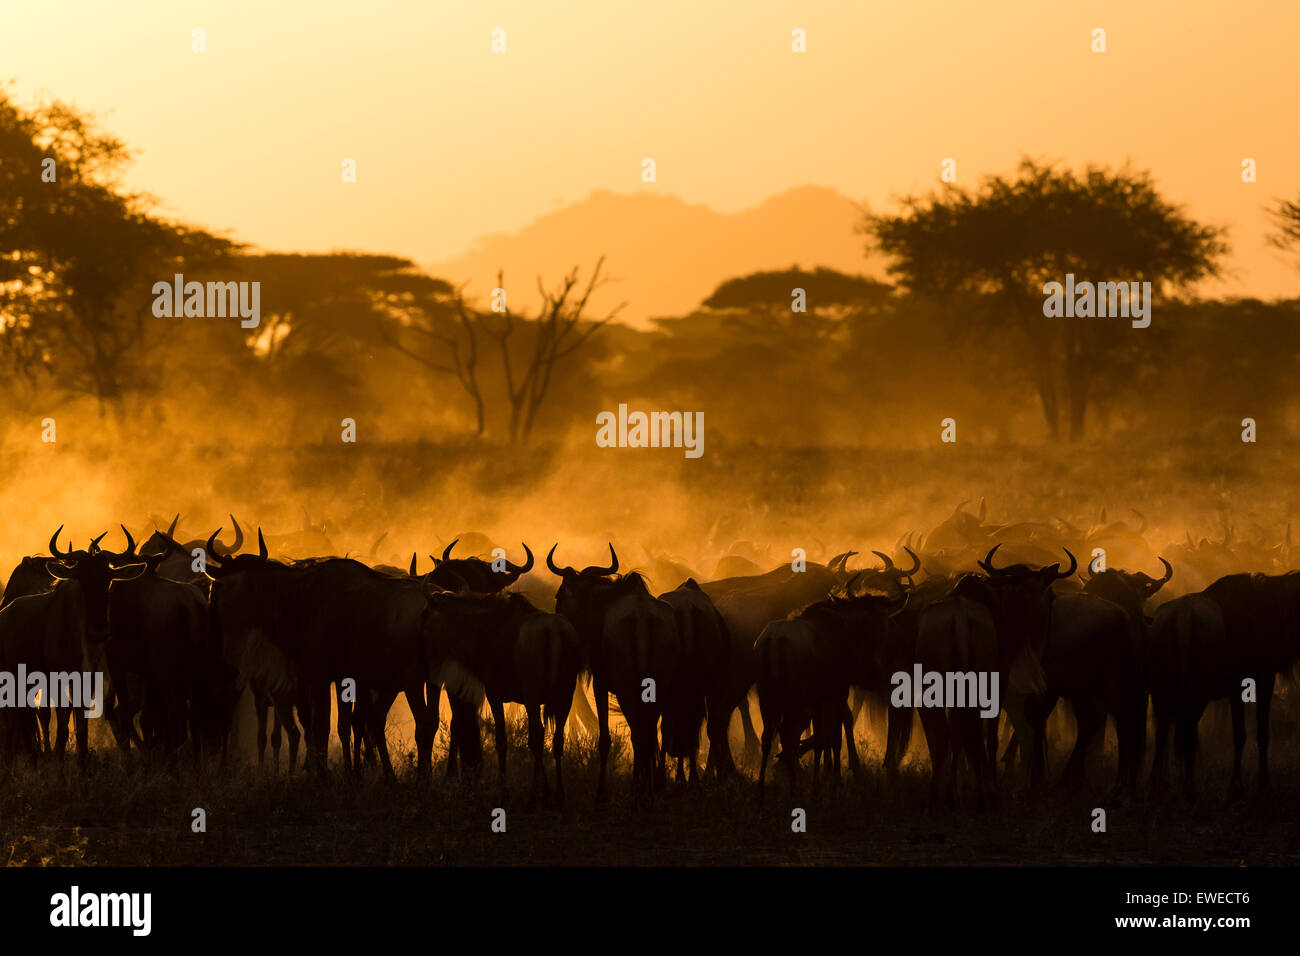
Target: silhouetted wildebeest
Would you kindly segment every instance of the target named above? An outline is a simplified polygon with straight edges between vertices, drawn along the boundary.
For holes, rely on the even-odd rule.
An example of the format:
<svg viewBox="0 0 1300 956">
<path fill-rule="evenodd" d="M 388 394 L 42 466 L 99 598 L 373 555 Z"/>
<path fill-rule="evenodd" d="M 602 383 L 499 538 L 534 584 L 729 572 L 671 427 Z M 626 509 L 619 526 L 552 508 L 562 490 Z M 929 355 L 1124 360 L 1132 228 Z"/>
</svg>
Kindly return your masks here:
<svg viewBox="0 0 1300 956">
<path fill-rule="evenodd" d="M 813 773 L 815 786 L 821 760 L 839 779 L 841 734 L 846 699 L 851 686 L 877 688 L 886 678 L 880 673 L 889 617 L 901 608 L 907 597 L 867 594 L 850 597 L 841 592 L 815 603 L 786 620 L 770 622 L 758 636 L 754 648 L 758 695 L 763 727 L 758 785 L 760 799 L 764 790 L 766 767 L 774 737 L 780 733 L 783 759 L 788 769 L 792 791 L 795 787 L 800 735 L 811 721 L 813 728 Z"/>
<path fill-rule="evenodd" d="M 1300 571 L 1281 575 L 1237 574 L 1222 577 L 1198 595 L 1186 595 L 1157 609 L 1146 662 L 1157 724 L 1156 764 L 1153 768 L 1153 786 L 1163 787 L 1167 771 L 1165 745 L 1170 723 L 1175 723 L 1184 766 L 1186 794 L 1195 797 L 1195 761 L 1197 746 L 1197 722 L 1210 700 L 1228 697 L 1233 723 L 1234 767 L 1229 791 L 1234 795 L 1242 793 L 1241 764 L 1245 740 L 1244 681 L 1253 680 L 1256 696 L 1256 732 L 1260 789 L 1269 784 L 1268 752 L 1270 708 L 1277 674 L 1289 671 L 1300 658 Z"/>
<path fill-rule="evenodd" d="M 475 557 L 463 558 L 452 558 L 451 554 L 458 541 L 454 540 L 444 550 L 441 558 L 430 556 L 436 568 L 426 577 L 428 581 L 444 590 L 455 591 L 463 586 L 473 593 L 494 593 L 504 589 L 533 568 L 535 558 L 525 542 L 522 546 L 526 555 L 526 562 L 522 565 L 516 565 L 503 559 L 503 570 L 499 572 L 493 570 L 493 563 Z"/>
<path fill-rule="evenodd" d="M 1026 720 L 1025 705 L 1029 696 L 1047 691 L 1041 661 L 1051 625 L 1054 581 L 1074 574 L 1078 563 L 1069 551 L 1070 567 L 1061 573 L 1058 564 L 1036 569 L 1019 563 L 1000 568 L 992 563 L 1000 544 L 978 562 L 987 576 L 966 575 L 957 582 L 949 599 L 933 603 L 921 612 L 918 628 L 917 659 L 924 673 L 997 675 L 1001 710 L 1005 710 L 1023 747 L 1031 754 L 1038 745 L 1038 731 Z M 932 790 L 936 796 L 945 791 L 948 758 L 963 752 L 972 766 L 982 799 L 993 794 L 998 732 L 998 716 L 981 717 L 974 706 L 920 708 L 932 761 Z M 978 746 L 982 722 L 987 746 Z"/>
<path fill-rule="evenodd" d="M 556 594 L 556 610 L 570 620 L 580 636 L 585 668 L 592 676 L 598 716 L 600 767 L 597 791 L 598 805 L 607 799 L 606 776 L 610 739 L 608 722 L 609 694 L 613 692 L 629 729 L 633 752 L 633 792 L 640 798 L 653 793 L 658 743 L 658 725 L 665 701 L 680 677 L 681 656 L 672 606 L 651 596 L 642 577 L 634 572 L 617 578 L 618 557 L 610 544 L 611 564 L 607 567 L 591 566 L 579 571 L 554 564 L 555 544 L 547 556 L 547 567 L 563 580 Z"/>
<path fill-rule="evenodd" d="M 197 761 L 201 761 L 204 744 L 221 744 L 234 702 L 238 675 L 221 660 L 220 650 L 210 643 L 207 597 L 198 586 L 166 579 L 156 571 L 176 547 L 171 543 L 163 553 L 137 556 L 134 539 L 123 526 L 128 548 L 118 556 L 121 561 L 143 560 L 147 570 L 132 580 L 115 583 L 109 594 L 110 639 L 107 645 L 108 664 L 117 696 L 114 719 L 119 726 L 118 745 L 127 750 L 134 716 L 139 712 L 144 745 L 156 746 L 169 758 L 183 745 L 188 727 Z"/>
<path fill-rule="evenodd" d="M 1116 782 L 1117 793 L 1131 793 L 1135 790 L 1145 748 L 1147 697 L 1143 660 L 1145 637 L 1144 602 L 1170 579 L 1173 571 L 1165 561 L 1167 575 L 1161 579 L 1113 569 L 1089 577 L 1084 593 L 1057 595 L 1052 606 L 1051 628 L 1041 660 L 1047 689 L 1026 702 L 1026 714 L 1038 733 L 1039 749 L 1029 756 L 1031 781 L 1041 780 L 1044 769 L 1046 723 L 1059 698 L 1069 701 L 1077 721 L 1076 739 L 1062 781 L 1075 786 L 1083 784 L 1088 751 L 1099 730 L 1104 732 L 1107 716 L 1114 718 L 1119 749 Z"/>
<path fill-rule="evenodd" d="M 166 579 L 198 586 L 206 595 L 209 589 L 209 581 L 203 572 L 194 570 L 195 552 L 202 551 L 205 559 L 210 554 L 216 554 L 220 559 L 235 555 L 243 545 L 244 535 L 234 516 L 230 515 L 235 532 L 235 540 L 228 546 L 214 539 L 207 541 L 197 538 L 181 543 L 175 538 L 176 526 L 180 517 L 179 512 L 173 519 L 167 531 L 155 530 L 139 548 L 140 557 L 163 555 L 162 561 L 158 564 L 157 573 Z"/>
<path fill-rule="evenodd" d="M 57 581 L 48 571 L 46 565 L 50 558 L 44 555 L 36 555 L 23 557 L 7 580 L 0 603 L 1 611 L 19 597 L 45 593 L 53 589 Z M 34 708 L 39 729 L 42 746 L 45 752 L 49 752 L 52 746 L 49 733 L 49 726 L 51 711 L 48 700 L 42 699 L 38 708 Z"/>
<path fill-rule="evenodd" d="M 725 620 L 730 636 L 731 649 L 726 669 L 726 680 L 720 707 L 720 719 L 729 721 L 731 712 L 739 707 L 746 738 L 746 750 L 757 750 L 758 740 L 748 708 L 748 695 L 755 682 L 753 646 L 763 628 L 771 621 L 784 619 L 792 612 L 827 597 L 833 588 L 843 584 L 850 577 L 844 566 L 853 551 L 835 556 L 826 566 L 809 561 L 801 572 L 788 564 L 761 575 L 726 578 L 700 585 Z M 707 766 L 719 774 L 732 774 L 736 769 L 729 747 L 711 747 Z"/>
<path fill-rule="evenodd" d="M 427 607 L 423 582 L 390 577 L 349 559 L 328 558 L 288 565 L 261 557 L 241 555 L 224 561 L 209 555 L 207 574 L 213 578 L 212 612 L 229 661 L 247 678 L 265 679 L 272 694 L 290 693 L 305 716 L 309 765 L 324 772 L 329 732 L 330 687 L 351 680 L 358 696 L 372 693 L 383 700 L 396 691 L 404 693 L 416 723 L 417 773 L 423 779 L 430 773 L 432 744 L 437 728 L 436 702 L 440 689 L 429 688 L 432 714 L 425 695 L 426 668 L 421 630 Z M 382 732 L 377 739 L 386 776 L 394 773 Z M 265 556 L 266 550 L 259 531 L 259 551 Z M 372 715 L 379 727 L 387 715 Z"/>
<path fill-rule="evenodd" d="M 59 552 L 57 542 L 62 526 L 51 537 L 47 571 L 60 582 L 49 592 L 17 598 L 0 612 L 0 669 L 14 674 L 21 663 L 29 673 L 40 672 L 47 675 L 102 671 L 103 645 L 109 636 L 108 607 L 109 589 L 114 581 L 127 581 L 145 572 L 145 564 L 119 562 L 117 555 L 97 550 Z M 84 769 L 88 758 L 88 726 L 85 711 L 91 703 L 83 699 L 75 709 L 51 687 L 47 689 L 55 709 L 57 733 L 53 752 L 62 764 L 68 737 L 68 717 L 74 720 L 79 765 Z M 11 720 L 11 727 L 31 726 L 32 710 L 23 707 L 0 710 L 0 719 Z M 25 729 L 7 736 L 35 742 Z"/>
<path fill-rule="evenodd" d="M 504 706 L 507 701 L 524 705 L 528 720 L 529 747 L 534 759 L 533 800 L 550 795 L 544 764 L 544 728 L 549 722 L 553 726 L 552 749 L 555 766 L 557 805 L 564 805 L 562 766 L 565 727 L 580 667 L 579 637 L 571 622 L 562 615 L 539 611 L 522 594 L 430 594 L 430 613 L 425 623 L 426 658 L 431 669 L 430 684 L 445 683 L 449 696 L 470 702 L 476 714 L 485 695 L 493 716 L 501 786 L 505 790 L 507 731 Z"/>
<path fill-rule="evenodd" d="M 1156 609 L 1146 644 L 1146 674 L 1155 721 L 1155 743 L 1151 782 L 1154 791 L 1165 791 L 1168 780 L 1168 741 L 1171 730 L 1177 726 L 1177 744 L 1183 760 L 1185 793 L 1190 797 L 1195 797 L 1195 760 L 1197 745 L 1197 725 L 1209 701 L 1229 697 L 1234 713 L 1241 705 L 1240 662 L 1238 650 L 1230 645 L 1221 606 L 1202 592 L 1178 597 Z M 1234 773 L 1233 790 L 1240 786 L 1239 772 Z"/>
<path fill-rule="evenodd" d="M 659 595 L 659 599 L 672 607 L 681 653 L 681 678 L 671 690 L 664 712 L 662 754 L 676 758 L 678 779 L 683 779 L 683 761 L 688 763 L 690 781 L 696 780 L 696 761 L 701 727 L 707 719 L 710 750 L 728 747 L 727 728 L 730 710 L 726 708 L 726 666 L 730 650 L 730 636 L 725 622 L 710 599 L 693 578 L 689 578 L 677 588 Z"/>
</svg>

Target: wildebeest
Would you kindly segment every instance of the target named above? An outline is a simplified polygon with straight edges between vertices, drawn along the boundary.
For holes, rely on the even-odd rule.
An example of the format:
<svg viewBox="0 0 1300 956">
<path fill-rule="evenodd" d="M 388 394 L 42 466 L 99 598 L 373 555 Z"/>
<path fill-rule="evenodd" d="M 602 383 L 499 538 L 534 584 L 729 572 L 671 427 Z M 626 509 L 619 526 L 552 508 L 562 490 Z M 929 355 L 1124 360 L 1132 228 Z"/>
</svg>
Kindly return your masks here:
<svg viewBox="0 0 1300 956">
<path fill-rule="evenodd" d="M 725 622 L 710 599 L 693 578 L 689 578 L 677 588 L 659 595 L 659 599 L 672 607 L 681 654 L 681 678 L 673 688 L 665 707 L 663 722 L 663 755 L 677 758 L 679 780 L 683 775 L 683 762 L 687 763 L 691 782 L 696 779 L 696 762 L 701 726 L 707 719 L 710 750 L 728 747 L 727 728 L 730 711 L 726 706 L 726 666 L 730 649 L 730 636 Z"/>
<path fill-rule="evenodd" d="M 814 785 L 821 760 L 830 770 L 832 757 L 835 777 L 839 776 L 843 713 L 850 686 L 876 688 L 884 679 L 880 673 L 889 616 L 902 607 L 907 595 L 897 597 L 869 594 L 850 596 L 841 592 L 813 604 L 786 620 L 770 622 L 755 640 L 754 652 L 758 694 L 763 726 L 758 786 L 763 795 L 767 761 L 774 737 L 780 733 L 783 758 L 788 768 L 792 791 L 796 785 L 796 767 L 800 735 L 811 721 L 813 727 Z"/>
<path fill-rule="evenodd" d="M 720 719 L 729 720 L 731 711 L 739 707 L 746 736 L 746 748 L 757 750 L 758 741 L 748 709 L 748 695 L 755 682 L 753 646 L 763 628 L 771 621 L 783 619 L 792 612 L 824 598 L 850 577 L 844 566 L 853 551 L 835 556 L 827 565 L 809 562 L 800 570 L 784 565 L 762 575 L 725 578 L 700 585 L 725 620 L 731 639 L 731 651 L 728 658 L 725 687 L 721 700 Z M 719 774 L 732 774 L 736 769 L 729 746 L 711 747 L 707 766 Z"/>
<path fill-rule="evenodd" d="M 452 551 L 459 540 L 453 540 L 444 550 L 441 558 L 431 556 L 435 566 L 428 576 L 428 581 L 442 589 L 454 591 L 463 586 L 473 593 L 494 593 L 502 590 L 515 582 L 522 575 L 531 570 L 534 564 L 533 554 L 526 544 L 522 545 L 526 555 L 526 562 L 522 565 L 516 565 L 502 558 L 502 570 L 494 571 L 494 562 L 485 561 L 476 557 L 462 558 L 452 558 Z"/>
<path fill-rule="evenodd" d="M 288 565 L 268 559 L 259 531 L 259 557 L 244 555 L 224 560 L 209 555 L 207 574 L 213 579 L 211 604 L 214 624 L 219 630 L 227 659 L 246 679 L 263 678 L 277 702 L 287 693 L 306 718 L 309 765 L 324 772 L 329 731 L 330 685 L 351 681 L 358 700 L 368 693 L 385 700 L 399 691 L 405 695 L 416 723 L 417 771 L 421 779 L 429 775 L 433 738 L 436 734 L 438 688 L 425 689 L 427 674 L 421 629 L 427 608 L 424 583 L 387 576 L 351 559 L 328 558 Z M 394 775 L 382 731 L 376 737 L 385 774 Z M 386 712 L 370 716 L 382 727 Z"/>
<path fill-rule="evenodd" d="M 145 571 L 132 580 L 116 582 L 109 594 L 110 639 L 106 647 L 110 672 L 117 697 L 115 708 L 119 746 L 128 747 L 135 713 L 140 713 L 144 744 L 157 747 L 168 757 L 175 756 L 189 728 L 196 759 L 201 761 L 204 743 L 221 745 L 233 705 L 237 674 L 222 661 L 219 650 L 210 643 L 207 599 L 200 587 L 163 578 L 156 570 L 175 549 L 170 546 L 162 553 L 144 557 Z M 128 546 L 119 556 L 120 560 L 140 561 L 131 533 L 123 526 Z"/>
<path fill-rule="evenodd" d="M 563 615 L 539 611 L 522 594 L 490 594 L 446 593 L 429 595 L 430 611 L 424 629 L 431 687 L 444 682 L 450 697 L 471 701 L 475 714 L 485 695 L 493 715 L 501 785 L 505 789 L 507 729 L 504 706 L 507 701 L 522 704 L 527 714 L 530 751 L 534 758 L 533 800 L 548 797 L 549 788 L 544 767 L 544 725 L 553 726 L 552 749 L 555 767 L 557 805 L 564 805 L 562 765 L 565 727 L 580 667 L 579 638 L 571 623 Z"/>
<path fill-rule="evenodd" d="M 1234 795 L 1242 793 L 1241 764 L 1245 738 L 1245 681 L 1253 681 L 1256 697 L 1256 732 L 1259 787 L 1266 788 L 1269 782 L 1268 752 L 1270 708 L 1277 674 L 1289 671 L 1300 658 L 1300 571 L 1281 575 L 1235 574 L 1220 578 L 1199 594 L 1183 596 L 1157 609 L 1148 648 L 1147 669 L 1157 724 L 1153 785 L 1162 789 L 1167 771 L 1166 744 L 1170 724 L 1176 724 L 1187 796 L 1195 797 L 1195 760 L 1198 742 L 1197 723 L 1210 700 L 1228 697 L 1233 725 L 1234 765 L 1229 791 Z"/>
<path fill-rule="evenodd" d="M 997 675 L 1001 709 L 1005 709 L 1019 738 L 1031 753 L 1038 744 L 1037 730 L 1029 724 L 1024 709 L 1028 696 L 1046 692 L 1041 660 L 1051 624 L 1054 581 L 1074 574 L 1078 563 L 1069 551 L 1070 567 L 1062 574 L 1057 563 L 1037 569 L 1021 564 L 997 568 L 992 561 L 1000 546 L 996 546 L 978 563 L 987 576 L 966 575 L 956 583 L 949 598 L 929 605 L 921 613 L 918 625 L 917 660 L 925 673 Z M 998 728 L 998 716 L 981 717 L 973 706 L 920 708 L 932 764 L 932 791 L 937 797 L 950 786 L 948 759 L 964 752 L 974 772 L 982 799 L 993 794 Z M 982 722 L 987 746 L 978 746 Z"/>
<path fill-rule="evenodd" d="M 39 672 L 48 675 L 103 671 L 103 644 L 109 638 L 108 604 L 110 587 L 114 581 L 127 581 L 145 572 L 145 564 L 120 561 L 117 556 L 100 550 L 59 552 L 57 541 L 62 525 L 49 541 L 52 558 L 47 561 L 47 571 L 59 582 L 51 591 L 17 598 L 0 612 L 0 671 L 15 673 L 21 663 L 29 673 Z M 61 764 L 68 739 L 68 717 L 74 720 L 79 765 L 84 769 L 88 759 L 88 725 L 84 710 L 91 705 L 85 699 L 75 710 L 50 687 L 48 691 L 55 709 L 57 730 L 54 752 Z M 29 708 L 5 708 L 0 718 L 11 721 L 10 727 L 30 725 Z M 12 732 L 7 736 L 35 743 L 34 735 Z M 19 688 L 19 693 L 27 694 L 27 688 Z"/>
<path fill-rule="evenodd" d="M 554 564 L 555 544 L 546 558 L 549 570 L 562 579 L 556 595 L 556 609 L 570 620 L 580 637 L 585 667 L 592 675 L 598 717 L 600 767 L 597 791 L 598 805 L 607 800 L 606 777 L 610 740 L 608 720 L 609 694 L 613 692 L 629 729 L 633 751 L 633 792 L 640 798 L 653 792 L 658 742 L 658 725 L 665 701 L 679 675 L 681 656 L 672 606 L 651 596 L 642 577 L 634 572 L 617 578 L 618 557 L 610 544 L 611 563 L 608 567 L 590 566 L 580 571 Z"/>
</svg>

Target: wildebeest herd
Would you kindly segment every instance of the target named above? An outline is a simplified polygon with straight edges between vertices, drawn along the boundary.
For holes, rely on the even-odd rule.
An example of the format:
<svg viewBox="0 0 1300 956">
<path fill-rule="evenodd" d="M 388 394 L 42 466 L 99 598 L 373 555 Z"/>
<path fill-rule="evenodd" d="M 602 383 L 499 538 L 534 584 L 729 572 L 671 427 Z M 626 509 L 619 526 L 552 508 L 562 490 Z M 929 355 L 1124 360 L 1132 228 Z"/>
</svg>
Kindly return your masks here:
<svg viewBox="0 0 1300 956">
<path fill-rule="evenodd" d="M 124 525 L 122 550 L 108 551 L 102 534 L 80 550 L 60 547 L 61 528 L 49 539 L 49 556 L 26 556 L 9 577 L 0 606 L 0 673 L 104 672 L 103 715 L 120 750 L 225 763 L 239 699 L 249 692 L 257 715 L 259 764 L 270 732 L 277 770 L 281 732 L 288 736 L 290 771 L 297 765 L 301 724 L 309 772 L 327 774 L 332 714 L 346 773 L 376 763 L 393 776 L 386 731 L 391 707 L 402 694 L 413 717 L 417 780 L 430 778 L 444 691 L 449 703 L 447 774 L 478 774 L 482 764 L 481 705 L 491 708 L 501 785 L 506 779 L 507 703 L 523 706 L 534 767 L 531 797 L 564 803 L 564 735 L 572 708 L 591 720 L 585 687 L 593 691 L 599 758 L 597 804 L 607 801 L 611 696 L 630 733 L 633 796 L 648 799 L 664 782 L 673 763 L 679 780 L 738 775 L 727 728 L 738 711 L 748 752 L 759 751 L 757 788 L 761 799 L 775 743 L 794 790 L 802 757 L 811 750 L 812 779 L 862 767 L 853 732 L 866 699 L 886 705 L 884 771 L 896 779 L 918 715 L 930 757 L 932 799 L 950 801 L 960 780 L 980 805 L 995 797 L 998 762 L 1017 763 L 1031 788 L 1046 777 L 1048 720 L 1060 700 L 1068 701 L 1078 729 L 1063 779 L 1082 783 L 1090 749 L 1113 720 L 1116 738 L 1115 796 L 1167 787 L 1170 735 L 1183 764 L 1185 792 L 1194 795 L 1198 721 L 1211 702 L 1227 698 L 1233 723 L 1232 793 L 1241 793 L 1246 703 L 1255 702 L 1260 787 L 1268 784 L 1268 725 L 1275 682 L 1300 660 L 1300 573 L 1288 570 L 1290 534 L 1273 546 L 1186 539 L 1149 563 L 1157 577 L 1123 563 L 1149 560 L 1145 523 L 1106 522 L 1084 531 L 1067 522 L 988 524 L 982 503 L 976 515 L 961 507 L 928 534 L 905 537 L 873 567 L 852 570 L 853 550 L 817 562 L 801 554 L 767 572 L 736 555 L 722 559 L 718 570 L 742 571 L 707 581 L 666 556 L 653 557 L 650 573 L 624 568 L 612 543 L 606 564 L 567 566 L 557 543 L 545 558 L 550 585 L 525 544 L 522 565 L 502 556 L 454 557 L 455 541 L 426 570 L 342 557 L 274 558 L 259 528 L 257 552 L 242 552 L 244 535 L 177 540 L 175 521 L 139 544 Z M 88 757 L 87 717 L 68 700 L 0 708 L 4 762 L 64 760 L 71 721 L 80 763 Z M 915 671 L 994 676 L 1001 695 L 992 717 L 973 706 L 916 706 L 897 700 L 895 676 Z M 1177 575 L 1202 585 L 1167 600 Z M 1149 779 L 1145 775 L 1149 709 L 1155 736 Z M 650 580 L 672 576 L 681 583 L 655 596 Z M 1244 560 L 1256 563 L 1252 572 L 1214 574 Z M 756 691 L 761 735 L 747 703 Z M 702 733 L 708 744 L 702 775 L 698 765 Z M 545 766 L 549 730 L 554 774 Z"/>
</svg>

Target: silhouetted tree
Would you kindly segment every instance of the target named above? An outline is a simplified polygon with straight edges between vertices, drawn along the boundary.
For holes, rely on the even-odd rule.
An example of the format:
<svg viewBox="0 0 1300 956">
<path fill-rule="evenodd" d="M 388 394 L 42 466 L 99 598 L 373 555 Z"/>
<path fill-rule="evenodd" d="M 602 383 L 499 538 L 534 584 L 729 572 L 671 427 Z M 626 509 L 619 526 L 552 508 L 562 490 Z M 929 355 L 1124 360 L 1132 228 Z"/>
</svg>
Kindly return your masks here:
<svg viewBox="0 0 1300 956">
<path fill-rule="evenodd" d="M 806 295 L 806 309 L 808 313 L 841 315 L 852 310 L 866 308 L 879 308 L 894 293 L 891 285 L 863 276 L 857 276 L 822 267 L 810 272 L 795 267 L 784 271 L 762 271 L 724 281 L 702 304 L 708 309 L 739 309 L 770 314 L 792 314 L 793 289 L 803 289 Z"/>
<path fill-rule="evenodd" d="M 1277 230 L 1270 238 L 1270 242 L 1279 248 L 1290 251 L 1300 248 L 1300 199 L 1293 201 L 1279 201 L 1272 213 L 1277 222 Z"/>
<path fill-rule="evenodd" d="M 223 261 L 235 244 L 197 229 L 153 217 L 151 197 L 124 192 L 116 177 L 130 156 L 120 141 L 98 130 L 89 118 L 58 102 L 25 111 L 0 91 L 0 262 L 5 263 L 0 278 L 11 283 L 4 300 L 3 334 L 27 340 L 6 345 L 9 356 L 42 355 L 60 388 L 95 396 L 102 414 L 110 407 L 117 408 L 165 328 L 152 314 L 152 283 L 188 268 Z M 32 341 L 41 342 L 42 350 L 31 348 Z"/>
<path fill-rule="evenodd" d="M 1196 223 L 1160 197 L 1147 173 L 1089 166 L 1082 177 L 1025 158 L 1015 178 L 987 177 L 975 192 L 950 185 L 938 196 L 904 199 L 904 214 L 869 216 L 865 224 L 880 250 L 894 258 L 889 272 L 914 292 L 946 298 L 958 292 L 996 293 L 1021 328 L 1049 432 L 1054 439 L 1061 432 L 1057 377 L 1064 378 L 1071 441 L 1082 437 L 1090 390 L 1104 366 L 1153 343 L 1147 332 L 1113 320 L 1045 318 L 1042 309 L 1045 282 L 1063 281 L 1067 272 L 1087 281 L 1152 281 L 1153 293 L 1168 284 L 1181 285 L 1218 273 L 1218 260 L 1226 251 L 1221 229 Z"/>
<path fill-rule="evenodd" d="M 623 303 L 596 320 L 583 317 L 591 295 L 603 282 L 600 277 L 604 261 L 603 255 L 598 261 L 585 287 L 579 287 L 578 266 L 564 277 L 553 291 L 548 291 L 539 276 L 538 287 L 544 304 L 535 320 L 517 316 L 507 306 L 499 313 L 481 313 L 480 320 L 498 346 L 510 408 L 509 433 L 510 443 L 523 444 L 530 437 L 540 409 L 547 395 L 558 363 L 581 349 L 596 332 L 615 317 L 627 303 Z M 498 272 L 498 287 L 505 289 L 503 273 Z M 511 341 L 517 331 L 522 331 L 522 341 Z"/>
</svg>

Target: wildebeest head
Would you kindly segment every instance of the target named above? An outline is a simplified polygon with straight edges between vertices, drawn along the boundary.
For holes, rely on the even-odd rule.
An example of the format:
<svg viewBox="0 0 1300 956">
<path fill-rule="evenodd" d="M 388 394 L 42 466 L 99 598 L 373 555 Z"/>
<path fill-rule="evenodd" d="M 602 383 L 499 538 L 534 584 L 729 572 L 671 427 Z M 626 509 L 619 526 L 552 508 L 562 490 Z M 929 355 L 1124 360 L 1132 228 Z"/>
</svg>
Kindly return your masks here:
<svg viewBox="0 0 1300 956">
<path fill-rule="evenodd" d="M 908 547 L 903 547 L 912 562 L 912 567 L 905 569 L 896 567 L 889 555 L 879 551 L 871 552 L 881 559 L 884 565 L 883 569 L 867 569 L 857 573 L 846 592 L 850 594 L 855 591 L 859 593 L 870 590 L 883 591 L 892 595 L 897 595 L 905 590 L 904 581 L 910 586 L 913 577 L 921 569 L 921 559 Z"/>
<path fill-rule="evenodd" d="M 1168 561 L 1162 557 L 1158 559 L 1165 568 L 1164 576 L 1156 579 L 1142 572 L 1130 572 L 1118 569 L 1108 569 L 1090 575 L 1085 583 L 1084 592 L 1104 598 L 1130 611 L 1140 613 L 1144 603 L 1160 590 L 1173 577 L 1173 570 Z"/>
<path fill-rule="evenodd" d="M 526 544 L 522 544 L 526 557 L 525 564 L 517 565 L 503 558 L 502 571 L 494 571 L 495 560 L 491 562 L 484 561 L 477 557 L 453 558 L 451 553 L 460 539 L 452 541 L 444 550 L 441 558 L 430 556 L 436 568 L 426 577 L 429 582 L 447 590 L 457 590 L 464 586 L 475 593 L 494 593 L 504 589 L 534 567 L 534 556 Z"/>
<path fill-rule="evenodd" d="M 1065 551 L 1070 560 L 1070 567 L 1062 572 L 1058 563 L 1037 569 L 1024 564 L 1015 564 L 1000 568 L 992 563 L 1000 544 L 991 549 L 978 564 L 989 576 L 983 580 L 970 576 L 960 581 L 954 591 L 984 603 L 990 608 L 997 626 L 999 652 L 1005 666 L 1026 650 L 1036 658 L 1041 657 L 1050 626 L 1053 595 L 1052 584 L 1057 580 L 1070 577 L 1077 569 L 1077 561 L 1071 552 Z"/>
<path fill-rule="evenodd" d="M 244 533 L 232 513 L 230 517 L 235 531 L 235 539 L 229 546 L 215 540 L 211 547 L 207 547 L 202 539 L 194 539 L 182 544 L 176 537 L 176 529 L 180 516 L 178 512 L 166 532 L 155 530 L 138 549 L 141 557 L 157 554 L 165 554 L 177 551 L 191 553 L 198 548 L 204 548 L 208 554 L 216 553 L 221 556 L 232 555 L 242 547 L 244 540 Z"/>
<path fill-rule="evenodd" d="M 63 582 L 73 582 L 80 589 L 85 611 L 86 636 L 88 640 L 99 642 L 108 639 L 108 593 L 113 582 L 134 579 L 146 571 L 146 564 L 136 561 L 131 541 L 132 554 L 120 554 L 102 550 L 97 546 L 103 535 L 95 540 L 94 550 L 59 551 L 57 541 L 62 529 L 61 525 L 50 540 L 50 552 L 54 556 L 46 561 L 46 571 L 51 577 Z"/>
<path fill-rule="evenodd" d="M 204 568 L 206 576 L 215 581 L 242 570 L 264 566 L 268 563 L 269 553 L 260 526 L 258 532 L 259 553 L 255 555 L 249 554 L 230 554 L 222 555 L 218 549 L 217 538 L 222 529 L 218 528 L 207 540 L 203 547 L 205 554 Z"/>
<path fill-rule="evenodd" d="M 605 567 L 592 565 L 579 571 L 570 566 L 560 567 L 555 564 L 554 555 L 558 543 L 552 547 L 547 557 L 547 568 L 562 579 L 556 594 L 556 610 L 567 618 L 585 639 L 592 639 L 598 634 L 603 601 L 609 594 L 614 583 L 612 576 L 618 574 L 619 562 L 613 544 L 609 544 L 611 563 Z"/>
</svg>

